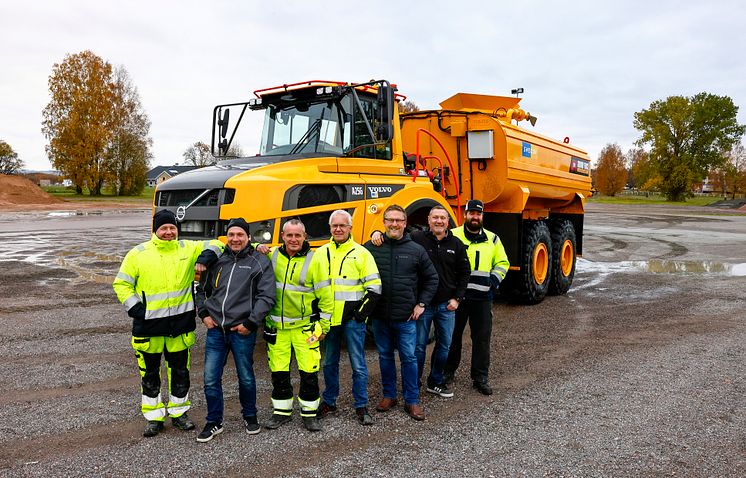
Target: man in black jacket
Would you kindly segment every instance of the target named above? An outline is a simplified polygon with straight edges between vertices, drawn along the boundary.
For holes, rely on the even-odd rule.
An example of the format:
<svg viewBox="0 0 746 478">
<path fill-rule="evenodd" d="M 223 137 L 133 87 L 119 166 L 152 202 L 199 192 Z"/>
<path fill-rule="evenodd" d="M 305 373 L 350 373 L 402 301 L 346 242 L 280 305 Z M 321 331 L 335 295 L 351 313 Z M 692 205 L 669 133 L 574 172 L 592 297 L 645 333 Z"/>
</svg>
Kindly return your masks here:
<svg viewBox="0 0 746 478">
<path fill-rule="evenodd" d="M 378 351 L 384 397 L 376 408 L 383 413 L 397 404 L 397 382 L 394 349 L 398 348 L 401 365 L 402 391 L 406 411 L 414 420 L 422 420 L 426 417 L 420 404 L 415 351 L 417 336 L 416 322 L 437 291 L 438 275 L 426 251 L 405 233 L 407 215 L 399 205 L 391 205 L 384 212 L 385 239 L 382 245 L 376 248 L 369 240 L 365 245 L 375 259 L 382 281 L 382 294 L 372 316 L 373 320 L 372 327 Z"/>
<path fill-rule="evenodd" d="M 227 230 L 227 247 L 221 256 L 201 277 L 196 296 L 198 315 L 208 330 L 205 345 L 204 388 L 208 411 L 206 425 L 197 438 L 197 442 L 207 442 L 224 430 L 222 425 L 224 408 L 222 384 L 222 374 L 229 353 L 233 354 L 239 385 L 239 398 L 246 431 L 249 435 L 259 433 L 260 429 L 257 419 L 255 379 L 253 369 L 253 354 L 257 330 L 274 304 L 276 296 L 275 278 L 270 260 L 251 246 L 249 226 L 243 218 L 230 220 Z"/>
</svg>

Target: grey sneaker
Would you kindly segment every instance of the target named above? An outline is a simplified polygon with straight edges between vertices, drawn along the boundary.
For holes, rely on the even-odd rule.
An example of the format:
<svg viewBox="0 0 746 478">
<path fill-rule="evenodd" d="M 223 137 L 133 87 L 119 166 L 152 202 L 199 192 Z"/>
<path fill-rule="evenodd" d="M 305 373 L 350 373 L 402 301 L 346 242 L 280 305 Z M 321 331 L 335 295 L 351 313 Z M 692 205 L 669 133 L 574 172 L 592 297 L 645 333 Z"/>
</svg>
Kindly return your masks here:
<svg viewBox="0 0 746 478">
<path fill-rule="evenodd" d="M 248 434 L 252 435 L 260 433 L 261 428 L 258 423 L 256 416 L 245 416 L 244 419 L 245 429 Z"/>
<path fill-rule="evenodd" d="M 444 398 L 452 398 L 455 394 L 444 384 L 440 385 L 428 386 L 426 390 L 430 393 L 437 395 Z"/>
<path fill-rule="evenodd" d="M 274 412 L 270 419 L 264 426 L 266 428 L 271 430 L 279 428 L 282 425 L 291 421 L 292 420 L 292 416 L 285 415 L 281 415 Z"/>
<path fill-rule="evenodd" d="M 199 442 L 207 442 L 213 439 L 217 435 L 223 432 L 223 428 L 222 424 L 212 422 L 208 422 L 205 426 L 201 433 L 197 436 L 196 441 Z"/>
<path fill-rule="evenodd" d="M 182 430 L 187 431 L 195 429 L 195 425 L 193 421 L 188 417 L 187 412 L 178 417 L 172 417 L 172 425 L 176 428 Z"/>
</svg>

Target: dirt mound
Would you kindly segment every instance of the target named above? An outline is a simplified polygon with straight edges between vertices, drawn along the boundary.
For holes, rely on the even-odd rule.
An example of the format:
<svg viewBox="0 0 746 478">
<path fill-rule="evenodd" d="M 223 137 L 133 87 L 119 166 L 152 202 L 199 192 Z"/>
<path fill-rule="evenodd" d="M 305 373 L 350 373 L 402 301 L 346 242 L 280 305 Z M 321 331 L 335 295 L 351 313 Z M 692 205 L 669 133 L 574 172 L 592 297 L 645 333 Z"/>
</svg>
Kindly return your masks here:
<svg viewBox="0 0 746 478">
<path fill-rule="evenodd" d="M 13 175 L 6 175 L 0 174 L 0 208 L 9 207 L 16 207 L 27 205 L 47 205 L 64 203 L 64 200 L 54 197 L 44 191 L 38 186 L 26 178 Z"/>
</svg>

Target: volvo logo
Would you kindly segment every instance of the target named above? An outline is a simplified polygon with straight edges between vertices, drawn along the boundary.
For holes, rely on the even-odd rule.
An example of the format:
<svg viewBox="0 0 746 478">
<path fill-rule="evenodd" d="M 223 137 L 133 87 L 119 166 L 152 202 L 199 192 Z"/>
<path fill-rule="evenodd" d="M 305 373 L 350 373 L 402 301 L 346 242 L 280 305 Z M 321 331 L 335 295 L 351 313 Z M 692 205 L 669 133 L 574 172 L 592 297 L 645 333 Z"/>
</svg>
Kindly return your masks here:
<svg viewBox="0 0 746 478">
<path fill-rule="evenodd" d="M 183 204 L 177 208 L 176 213 L 176 217 L 179 222 L 181 222 L 184 220 L 186 213 L 186 208 Z"/>
</svg>

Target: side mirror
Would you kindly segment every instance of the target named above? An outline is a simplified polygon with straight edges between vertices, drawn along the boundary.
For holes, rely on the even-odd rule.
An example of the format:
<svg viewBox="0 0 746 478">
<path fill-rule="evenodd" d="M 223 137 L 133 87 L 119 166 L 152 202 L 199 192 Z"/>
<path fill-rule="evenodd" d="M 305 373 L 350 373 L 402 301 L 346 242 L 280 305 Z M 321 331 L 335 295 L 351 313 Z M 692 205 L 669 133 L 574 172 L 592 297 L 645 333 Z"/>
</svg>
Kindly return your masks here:
<svg viewBox="0 0 746 478">
<path fill-rule="evenodd" d="M 226 109 L 221 118 L 220 113 L 218 113 L 219 119 L 218 118 L 219 134 L 222 140 L 226 138 L 229 121 L 229 114 L 230 110 Z"/>
<path fill-rule="evenodd" d="M 377 118 L 379 123 L 376 129 L 376 141 L 387 142 L 393 139 L 393 120 L 395 104 L 394 97 L 395 89 L 387 82 L 381 82 L 378 89 L 378 94 L 377 98 L 378 104 L 379 117 Z"/>
</svg>

